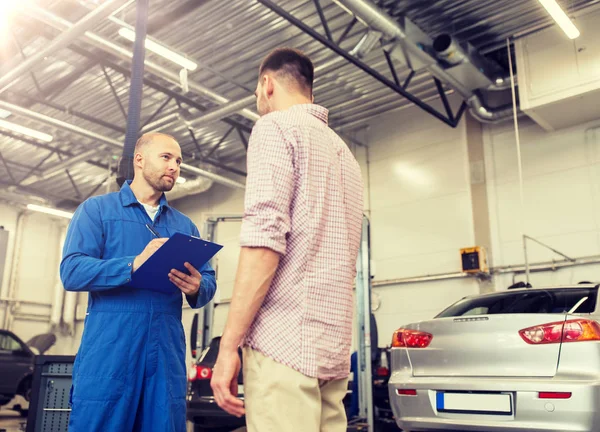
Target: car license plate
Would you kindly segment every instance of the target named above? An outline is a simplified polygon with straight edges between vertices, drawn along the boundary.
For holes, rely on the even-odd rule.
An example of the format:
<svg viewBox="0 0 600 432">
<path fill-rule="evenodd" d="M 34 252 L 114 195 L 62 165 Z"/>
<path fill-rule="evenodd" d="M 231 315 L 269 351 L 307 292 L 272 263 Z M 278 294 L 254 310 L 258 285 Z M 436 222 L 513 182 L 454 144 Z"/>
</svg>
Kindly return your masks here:
<svg viewBox="0 0 600 432">
<path fill-rule="evenodd" d="M 507 415 L 512 415 L 512 398 L 510 394 L 492 394 L 470 393 L 437 392 L 436 401 L 436 407 L 439 412 L 462 413 L 484 414 Z"/>
</svg>

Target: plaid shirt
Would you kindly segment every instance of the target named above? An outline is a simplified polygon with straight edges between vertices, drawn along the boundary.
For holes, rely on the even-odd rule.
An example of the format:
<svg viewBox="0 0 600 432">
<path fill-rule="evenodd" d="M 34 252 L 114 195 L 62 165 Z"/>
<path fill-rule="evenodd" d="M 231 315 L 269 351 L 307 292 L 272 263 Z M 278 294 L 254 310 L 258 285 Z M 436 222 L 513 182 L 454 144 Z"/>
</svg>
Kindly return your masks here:
<svg viewBox="0 0 600 432">
<path fill-rule="evenodd" d="M 248 146 L 248 171 L 244 218 L 241 233 L 241 246 L 269 248 L 281 255 L 280 263 L 265 300 L 246 336 L 244 344 L 308 376 L 323 379 L 346 378 L 349 372 L 353 316 L 353 286 L 362 225 L 363 203 L 363 188 L 360 167 L 345 143 L 327 126 L 328 111 L 320 105 L 295 105 L 286 111 L 277 111 L 262 117 L 255 125 Z"/>
</svg>

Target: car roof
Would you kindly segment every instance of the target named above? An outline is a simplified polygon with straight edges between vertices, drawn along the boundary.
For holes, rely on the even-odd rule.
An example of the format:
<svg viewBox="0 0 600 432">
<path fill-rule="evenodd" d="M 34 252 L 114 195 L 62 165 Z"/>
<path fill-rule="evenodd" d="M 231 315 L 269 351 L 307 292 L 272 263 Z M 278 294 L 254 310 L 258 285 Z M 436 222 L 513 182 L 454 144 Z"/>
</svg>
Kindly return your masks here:
<svg viewBox="0 0 600 432">
<path fill-rule="evenodd" d="M 541 291 L 539 290 L 549 291 L 561 289 L 598 288 L 600 284 L 592 283 L 583 283 L 581 284 L 566 285 L 552 286 L 544 286 L 524 288 L 508 289 L 504 290 L 466 296 L 467 299 L 489 296 L 501 294 L 505 294 L 518 292 L 535 291 Z"/>
</svg>

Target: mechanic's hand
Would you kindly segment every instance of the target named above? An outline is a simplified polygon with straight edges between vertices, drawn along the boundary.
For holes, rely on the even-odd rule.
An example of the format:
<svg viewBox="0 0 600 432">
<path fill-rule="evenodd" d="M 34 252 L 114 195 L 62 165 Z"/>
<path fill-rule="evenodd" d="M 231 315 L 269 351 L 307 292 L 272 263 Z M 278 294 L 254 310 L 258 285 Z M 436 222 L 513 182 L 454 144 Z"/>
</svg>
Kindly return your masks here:
<svg viewBox="0 0 600 432">
<path fill-rule="evenodd" d="M 211 380 L 211 384 L 216 402 L 225 411 L 237 417 L 242 417 L 245 413 L 244 404 L 242 400 L 237 397 L 238 377 L 241 366 L 240 359 L 237 350 L 231 351 L 224 351 L 220 350 L 216 363 L 213 369 L 213 375 Z"/>
<path fill-rule="evenodd" d="M 190 274 L 188 275 L 173 268 L 169 274 L 169 278 L 171 282 L 177 286 L 183 293 L 189 296 L 195 295 L 199 290 L 202 277 L 198 270 L 196 269 L 190 264 L 187 262 L 183 265 L 189 270 Z"/>
<path fill-rule="evenodd" d="M 133 266 L 133 273 L 154 254 L 169 238 L 157 238 L 159 239 L 154 239 L 148 243 L 144 250 L 134 259 Z"/>
</svg>

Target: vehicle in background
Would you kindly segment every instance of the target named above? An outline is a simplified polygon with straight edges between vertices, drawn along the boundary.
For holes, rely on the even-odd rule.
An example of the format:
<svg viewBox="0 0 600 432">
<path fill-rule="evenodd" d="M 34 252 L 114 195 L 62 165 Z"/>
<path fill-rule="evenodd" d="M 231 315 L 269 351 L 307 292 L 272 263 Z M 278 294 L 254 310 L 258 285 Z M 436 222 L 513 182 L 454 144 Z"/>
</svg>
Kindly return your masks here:
<svg viewBox="0 0 600 432">
<path fill-rule="evenodd" d="M 238 418 L 229 414 L 220 408 L 216 403 L 210 383 L 212 376 L 212 371 L 217 359 L 221 337 L 214 337 L 210 344 L 202 353 L 196 363 L 192 365 L 188 372 L 187 415 L 188 421 L 192 423 L 194 432 L 229 432 L 245 426 L 245 417 Z M 243 390 L 242 371 L 238 377 L 238 396 L 243 399 Z"/>
<path fill-rule="evenodd" d="M 581 284 L 577 286 L 515 289 L 464 298 L 448 308 L 432 320 L 406 325 L 396 331 L 392 341 L 392 375 L 389 382 L 390 400 L 399 427 L 406 431 L 521 431 L 591 431 L 600 430 L 600 334 L 597 284 Z"/>
<path fill-rule="evenodd" d="M 44 334 L 36 336 L 26 343 L 22 341 L 19 337 L 10 331 L 0 329 L 0 406 L 5 406 L 11 403 L 17 396 L 21 396 L 27 405 L 31 399 L 31 393 L 33 366 L 34 359 L 37 354 L 42 354 L 55 344 L 56 338 L 54 334 Z M 28 410 L 28 406 L 24 406 L 20 404 L 15 404 L 8 407 L 20 412 L 22 416 L 27 416 Z"/>
<path fill-rule="evenodd" d="M 214 337 L 188 371 L 187 414 L 188 425 L 193 432 L 229 432 L 234 431 L 245 426 L 245 418 L 238 418 L 225 412 L 216 404 L 210 383 L 213 368 L 219 353 L 220 337 Z M 383 432 L 388 430 L 389 425 L 395 426 L 390 406 L 387 383 L 390 375 L 389 368 L 389 348 L 379 348 L 374 350 L 372 358 L 373 382 L 373 400 L 377 432 Z M 358 411 L 358 402 L 353 391 L 356 388 L 351 381 L 344 402 L 348 418 L 351 422 Z M 195 347 L 197 342 L 197 315 L 192 324 L 190 340 L 190 347 Z M 238 396 L 243 399 L 244 393 L 242 372 L 238 377 Z M 191 357 L 196 358 L 193 348 Z M 242 357 L 241 350 L 238 354 Z M 376 335 L 374 341 L 376 347 Z"/>
</svg>

